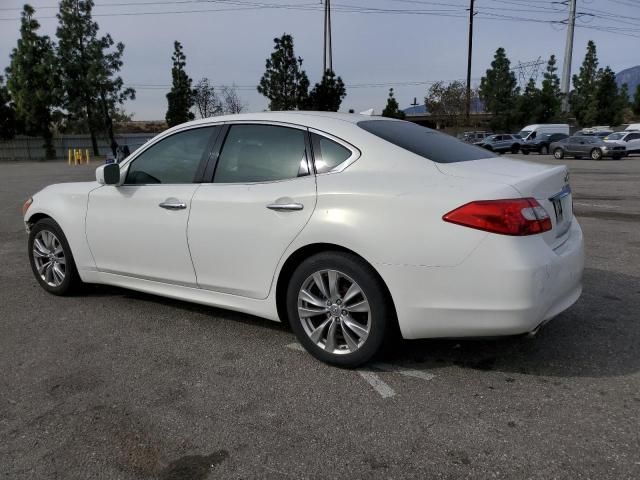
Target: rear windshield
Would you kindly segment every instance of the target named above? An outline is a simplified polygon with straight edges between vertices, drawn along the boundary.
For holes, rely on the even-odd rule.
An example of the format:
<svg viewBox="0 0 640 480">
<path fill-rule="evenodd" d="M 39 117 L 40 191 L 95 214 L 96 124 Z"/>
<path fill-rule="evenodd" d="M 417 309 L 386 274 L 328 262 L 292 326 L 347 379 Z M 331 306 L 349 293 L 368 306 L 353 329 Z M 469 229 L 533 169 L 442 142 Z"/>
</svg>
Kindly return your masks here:
<svg viewBox="0 0 640 480">
<path fill-rule="evenodd" d="M 484 149 L 465 143 L 451 136 L 437 132 L 410 122 L 389 120 L 368 120 L 357 122 L 359 127 L 391 143 L 418 155 L 438 163 L 452 163 L 493 157 L 496 155 Z"/>
</svg>

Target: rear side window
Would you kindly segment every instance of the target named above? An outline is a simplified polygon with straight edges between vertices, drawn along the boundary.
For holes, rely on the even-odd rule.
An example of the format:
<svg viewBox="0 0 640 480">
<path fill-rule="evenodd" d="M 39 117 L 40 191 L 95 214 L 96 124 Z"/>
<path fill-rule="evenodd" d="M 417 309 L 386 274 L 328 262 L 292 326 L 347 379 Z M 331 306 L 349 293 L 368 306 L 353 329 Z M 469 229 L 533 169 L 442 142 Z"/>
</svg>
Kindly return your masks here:
<svg viewBox="0 0 640 480">
<path fill-rule="evenodd" d="M 352 156 L 352 151 L 336 142 L 325 137 L 314 133 L 312 136 L 312 142 L 315 168 L 317 173 L 324 173 L 330 171 L 344 162 Z"/>
<path fill-rule="evenodd" d="M 268 125 L 233 125 L 229 130 L 220 154 L 214 177 L 214 183 L 244 183 L 276 181 L 290 179 L 309 174 L 305 142 L 305 131 L 297 129 Z"/>
<path fill-rule="evenodd" d="M 451 136 L 437 132 L 410 122 L 387 120 L 367 120 L 358 122 L 358 126 L 371 133 L 385 140 L 411 152 L 438 163 L 450 163 L 494 157 L 495 155 L 482 148 L 465 143 Z"/>
</svg>

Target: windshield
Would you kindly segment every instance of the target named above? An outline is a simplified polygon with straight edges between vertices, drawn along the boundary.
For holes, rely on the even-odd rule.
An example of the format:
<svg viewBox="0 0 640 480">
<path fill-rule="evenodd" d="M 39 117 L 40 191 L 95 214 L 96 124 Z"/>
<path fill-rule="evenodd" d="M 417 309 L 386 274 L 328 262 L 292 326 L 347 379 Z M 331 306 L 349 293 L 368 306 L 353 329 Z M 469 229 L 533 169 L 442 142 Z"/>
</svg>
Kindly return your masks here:
<svg viewBox="0 0 640 480">
<path fill-rule="evenodd" d="M 619 140 L 623 139 L 626 134 L 624 133 L 613 133 L 609 135 L 604 139 L 613 140 Z"/>
<path fill-rule="evenodd" d="M 530 135 L 532 131 L 530 130 L 521 130 L 518 135 L 522 138 L 526 138 Z"/>
<path fill-rule="evenodd" d="M 450 163 L 495 157 L 495 155 L 482 148 L 463 142 L 453 137 L 410 122 L 389 120 L 366 120 L 356 123 L 359 127 L 372 134 L 406 150 L 438 163 Z"/>
</svg>

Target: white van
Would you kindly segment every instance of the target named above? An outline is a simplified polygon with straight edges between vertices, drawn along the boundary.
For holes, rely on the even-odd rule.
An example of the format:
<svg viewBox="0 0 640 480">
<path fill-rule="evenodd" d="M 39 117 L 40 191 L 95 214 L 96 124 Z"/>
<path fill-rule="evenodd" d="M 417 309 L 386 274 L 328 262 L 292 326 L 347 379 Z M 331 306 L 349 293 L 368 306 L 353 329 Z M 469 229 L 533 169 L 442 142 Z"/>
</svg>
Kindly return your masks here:
<svg viewBox="0 0 640 480">
<path fill-rule="evenodd" d="M 628 131 L 640 131 L 640 123 L 635 123 L 633 124 L 629 124 L 626 128 L 625 130 Z"/>
<path fill-rule="evenodd" d="M 570 128 L 568 124 L 533 124 L 525 127 L 518 133 L 523 140 L 528 141 L 533 140 L 540 134 L 546 133 L 550 134 L 559 133 L 570 135 Z"/>
</svg>

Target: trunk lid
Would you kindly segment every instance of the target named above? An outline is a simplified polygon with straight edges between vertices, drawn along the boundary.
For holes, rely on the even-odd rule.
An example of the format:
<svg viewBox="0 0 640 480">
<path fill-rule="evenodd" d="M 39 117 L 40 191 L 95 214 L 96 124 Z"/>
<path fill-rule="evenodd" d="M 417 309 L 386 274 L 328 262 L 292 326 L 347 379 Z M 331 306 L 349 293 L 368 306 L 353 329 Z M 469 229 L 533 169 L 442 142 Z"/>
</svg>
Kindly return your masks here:
<svg viewBox="0 0 640 480">
<path fill-rule="evenodd" d="M 482 182 L 505 184 L 512 186 L 522 197 L 534 197 L 548 213 L 552 221 L 553 229 L 542 234 L 546 243 L 553 248 L 557 248 L 566 240 L 573 215 L 572 195 L 569 183 L 569 172 L 565 165 L 553 166 L 501 157 L 483 159 L 464 162 L 435 164 L 443 174 L 464 178 L 472 179 Z M 479 198 L 476 200 L 490 200 L 490 198 Z"/>
</svg>

